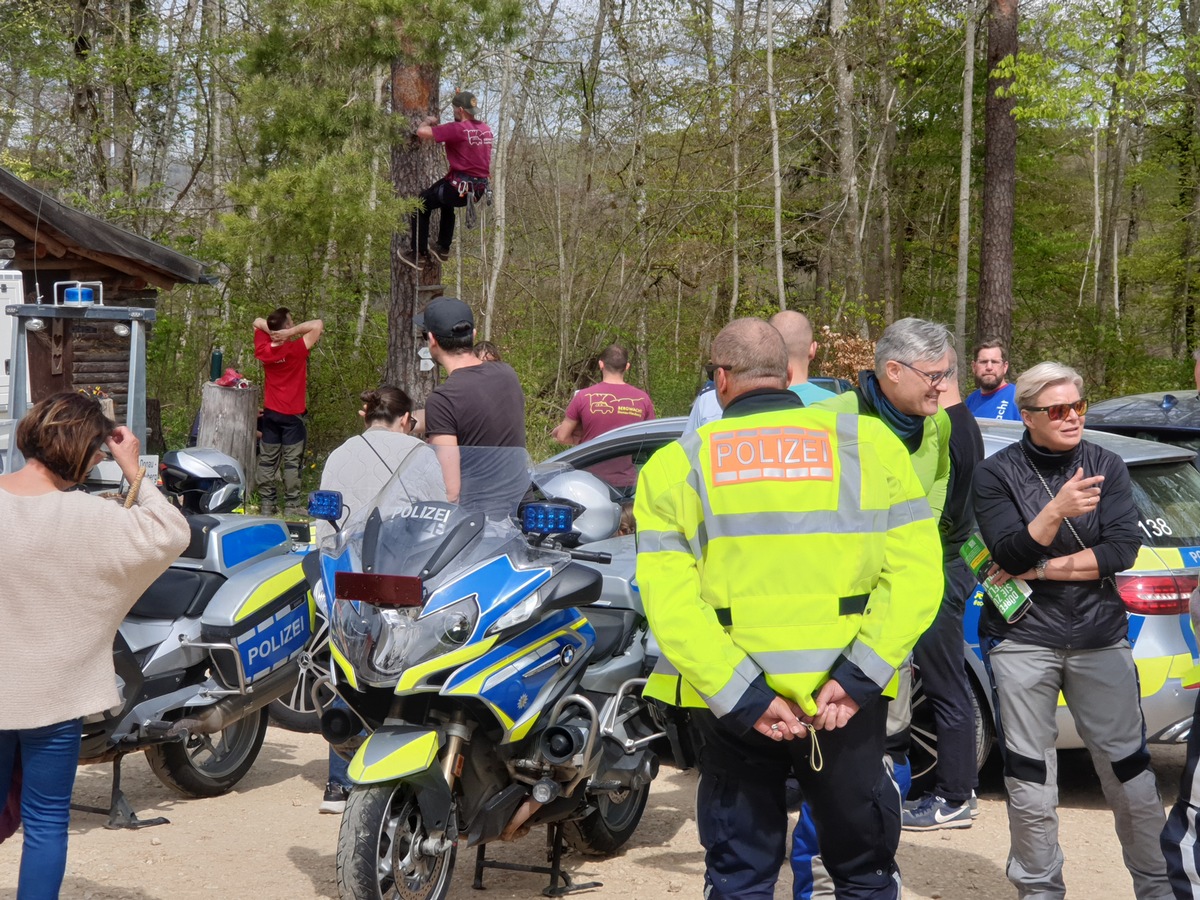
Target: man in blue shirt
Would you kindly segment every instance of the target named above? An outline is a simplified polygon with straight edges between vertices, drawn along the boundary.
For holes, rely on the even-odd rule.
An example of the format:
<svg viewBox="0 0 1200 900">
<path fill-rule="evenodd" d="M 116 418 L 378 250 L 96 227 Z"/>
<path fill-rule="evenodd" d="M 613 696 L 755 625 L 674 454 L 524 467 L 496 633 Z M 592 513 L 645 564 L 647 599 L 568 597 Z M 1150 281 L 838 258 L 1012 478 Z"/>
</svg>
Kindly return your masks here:
<svg viewBox="0 0 1200 900">
<path fill-rule="evenodd" d="M 1004 345 L 998 340 L 981 341 L 974 349 L 972 368 L 977 387 L 966 399 L 966 406 L 977 419 L 991 419 L 1021 421 L 1015 398 L 1015 385 L 1005 381 L 1009 366 Z"/>
<path fill-rule="evenodd" d="M 800 397 L 806 407 L 830 398 L 837 395 L 808 382 L 808 372 L 810 363 L 815 356 L 819 345 L 813 338 L 813 330 L 808 318 L 802 313 L 791 310 L 784 310 L 772 316 L 769 322 L 783 337 L 788 355 L 789 389 Z"/>
</svg>

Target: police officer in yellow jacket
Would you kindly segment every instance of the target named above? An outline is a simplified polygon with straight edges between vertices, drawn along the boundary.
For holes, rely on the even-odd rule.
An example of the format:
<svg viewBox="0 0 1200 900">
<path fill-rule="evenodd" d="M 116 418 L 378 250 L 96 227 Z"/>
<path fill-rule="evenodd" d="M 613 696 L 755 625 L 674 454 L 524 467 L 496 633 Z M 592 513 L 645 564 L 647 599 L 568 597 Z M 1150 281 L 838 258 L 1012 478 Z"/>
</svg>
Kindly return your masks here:
<svg viewBox="0 0 1200 900">
<path fill-rule="evenodd" d="M 697 810 L 700 839 L 706 850 L 706 898 L 770 899 L 784 855 L 787 823 L 783 782 L 793 770 L 814 813 L 821 849 L 839 900 L 892 900 L 900 894 L 894 855 L 900 833 L 900 798 L 884 767 L 884 689 L 936 612 L 942 578 L 937 527 L 904 446 L 882 423 L 865 417 L 804 408 L 787 389 L 787 355 L 779 333 L 759 319 L 740 319 L 723 329 L 712 344 L 712 365 L 724 416 L 654 454 L 641 472 L 634 511 L 639 526 L 637 576 L 648 619 L 662 654 L 645 693 L 672 705 L 687 707 L 702 739 Z"/>
</svg>

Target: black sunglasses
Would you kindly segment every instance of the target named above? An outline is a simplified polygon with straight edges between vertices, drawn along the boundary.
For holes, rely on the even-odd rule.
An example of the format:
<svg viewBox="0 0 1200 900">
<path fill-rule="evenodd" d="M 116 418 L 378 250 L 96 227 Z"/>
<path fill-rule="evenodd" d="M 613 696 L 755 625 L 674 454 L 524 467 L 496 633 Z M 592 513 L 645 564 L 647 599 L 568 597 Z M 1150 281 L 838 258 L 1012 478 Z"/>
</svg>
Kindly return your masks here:
<svg viewBox="0 0 1200 900">
<path fill-rule="evenodd" d="M 709 363 L 704 366 L 705 374 L 708 380 L 714 380 L 716 371 L 719 369 L 723 369 L 727 371 L 732 371 L 733 366 L 725 364 Z"/>
<path fill-rule="evenodd" d="M 1064 420 L 1072 410 L 1080 417 L 1085 416 L 1088 408 L 1088 402 L 1085 398 L 1071 403 L 1066 403 L 1040 407 L 1021 407 L 1024 411 L 1032 413 L 1045 412 L 1051 422 Z"/>
</svg>

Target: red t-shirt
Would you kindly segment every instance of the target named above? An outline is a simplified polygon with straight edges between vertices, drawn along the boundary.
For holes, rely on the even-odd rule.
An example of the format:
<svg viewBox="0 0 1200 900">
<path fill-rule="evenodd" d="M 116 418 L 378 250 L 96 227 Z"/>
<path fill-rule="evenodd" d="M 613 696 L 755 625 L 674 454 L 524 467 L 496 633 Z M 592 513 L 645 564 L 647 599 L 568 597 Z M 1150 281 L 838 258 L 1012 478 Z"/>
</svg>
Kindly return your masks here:
<svg viewBox="0 0 1200 900">
<path fill-rule="evenodd" d="M 264 365 L 264 408 L 288 415 L 303 415 L 306 411 L 307 362 L 311 352 L 303 339 L 288 341 L 278 347 L 272 347 L 269 334 L 255 328 L 255 355 Z"/>
<path fill-rule="evenodd" d="M 493 139 L 492 131 L 486 123 L 464 120 L 432 126 L 433 140 L 444 144 L 450 174 L 459 173 L 480 178 L 489 178 Z"/>
</svg>

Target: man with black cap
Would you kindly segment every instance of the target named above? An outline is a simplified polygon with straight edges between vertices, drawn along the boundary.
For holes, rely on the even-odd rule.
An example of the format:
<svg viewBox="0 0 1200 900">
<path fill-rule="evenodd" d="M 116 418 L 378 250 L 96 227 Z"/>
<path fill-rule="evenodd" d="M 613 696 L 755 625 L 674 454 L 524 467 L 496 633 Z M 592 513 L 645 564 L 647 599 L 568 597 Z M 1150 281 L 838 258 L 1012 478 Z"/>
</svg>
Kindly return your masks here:
<svg viewBox="0 0 1200 900">
<path fill-rule="evenodd" d="M 493 141 L 491 128 L 479 119 L 477 99 L 472 93 L 460 91 L 451 99 L 454 121 L 439 125 L 436 116 L 429 116 L 417 130 L 418 138 L 444 144 L 449 168 L 448 174 L 421 193 L 422 210 L 413 216 L 411 254 L 400 253 L 401 261 L 415 268 L 419 268 L 421 256 L 432 255 L 442 262 L 447 259 L 454 235 L 455 221 L 454 209 L 482 199 L 488 187 Z M 438 237 L 435 243 L 429 243 L 430 216 L 435 209 L 441 210 Z"/>
<path fill-rule="evenodd" d="M 438 297 L 413 319 L 427 343 L 432 359 L 447 371 L 447 379 L 428 396 L 425 411 L 425 434 L 441 461 L 448 500 L 502 514 L 515 513 L 517 502 L 528 485 L 524 397 L 516 372 L 505 362 L 483 362 L 472 353 L 475 333 L 473 314 L 465 302 L 453 297 Z M 487 452 L 463 452 L 463 448 L 489 448 Z M 511 452 L 497 451 L 491 448 L 511 448 Z"/>
</svg>

